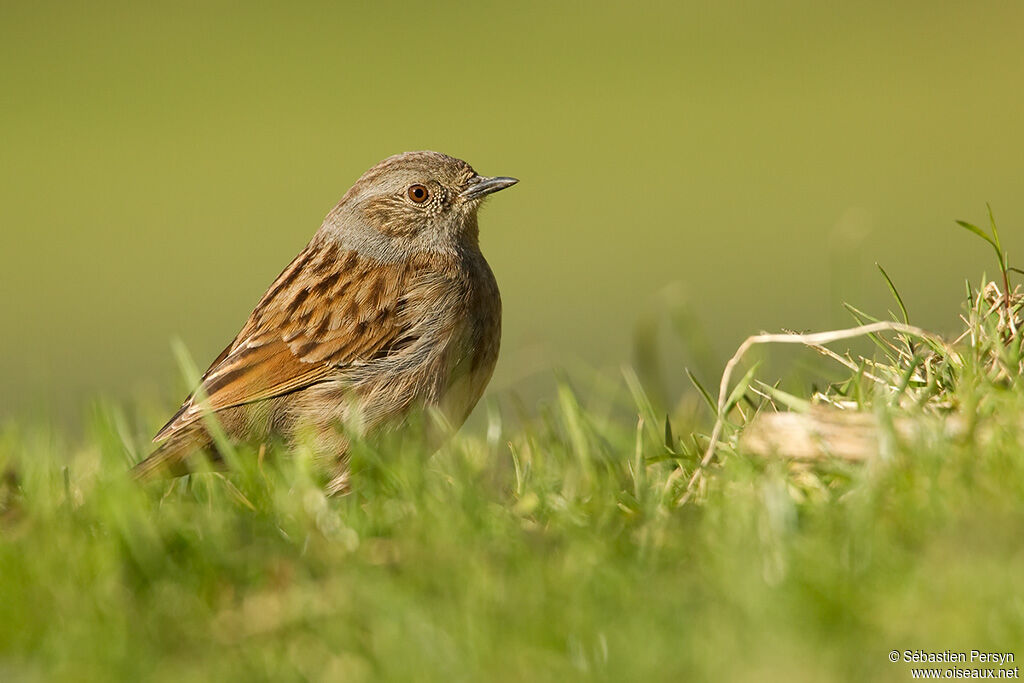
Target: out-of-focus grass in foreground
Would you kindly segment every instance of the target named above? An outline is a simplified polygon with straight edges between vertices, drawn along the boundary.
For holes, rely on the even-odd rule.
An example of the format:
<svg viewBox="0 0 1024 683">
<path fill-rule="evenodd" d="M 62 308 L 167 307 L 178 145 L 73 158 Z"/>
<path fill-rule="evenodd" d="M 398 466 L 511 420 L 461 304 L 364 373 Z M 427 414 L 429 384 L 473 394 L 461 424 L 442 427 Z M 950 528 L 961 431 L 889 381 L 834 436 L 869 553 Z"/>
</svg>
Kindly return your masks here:
<svg viewBox="0 0 1024 683">
<path fill-rule="evenodd" d="M 966 435 L 908 441 L 886 431 L 883 452 L 863 465 L 828 459 L 812 464 L 744 455 L 732 426 L 696 497 L 678 505 L 707 441 L 685 415 L 656 416 L 630 373 L 618 396 L 635 417 L 591 406 L 566 382 L 541 416 L 515 420 L 492 406 L 483 433 L 465 432 L 433 457 L 410 446 L 385 452 L 363 447 L 353 457 L 352 494 L 328 501 L 320 491 L 308 455 L 240 453 L 241 471 L 138 486 L 127 479 L 128 452 L 145 450 L 130 416 L 111 406 L 96 409 L 89 439 L 72 443 L 48 429 L 8 425 L 0 435 L 0 466 L 11 472 L 0 498 L 0 674 L 4 680 L 381 680 L 907 680 L 909 665 L 888 661 L 890 650 L 1013 650 L 1024 641 L 1024 461 L 1022 449 L 1021 335 L 999 317 L 1020 314 L 1019 296 L 989 310 L 978 304 L 986 294 L 972 289 L 966 317 L 969 333 L 954 345 L 955 358 L 921 344 L 876 360 L 818 397 L 873 412 L 884 427 L 897 419 L 968 419 Z M 772 404 L 752 390 L 727 417 L 735 426 Z M 907 381 L 878 387 L 884 368 Z"/>
</svg>

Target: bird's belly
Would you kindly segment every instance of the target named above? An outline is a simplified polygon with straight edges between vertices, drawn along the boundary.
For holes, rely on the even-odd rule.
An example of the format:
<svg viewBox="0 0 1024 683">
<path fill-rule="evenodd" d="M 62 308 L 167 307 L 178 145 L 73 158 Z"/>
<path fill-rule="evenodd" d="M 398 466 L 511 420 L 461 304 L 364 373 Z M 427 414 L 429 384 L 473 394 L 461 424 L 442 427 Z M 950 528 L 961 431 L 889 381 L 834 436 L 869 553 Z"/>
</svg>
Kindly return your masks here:
<svg viewBox="0 0 1024 683">
<path fill-rule="evenodd" d="M 463 424 L 481 397 L 492 375 L 497 355 L 492 358 L 480 358 L 485 350 L 474 349 L 474 352 L 464 358 L 451 369 L 447 386 L 436 403 L 436 408 L 446 428 L 453 432 Z"/>
<path fill-rule="evenodd" d="M 448 355 L 452 359 L 447 374 L 448 380 L 446 388 L 437 402 L 437 408 L 453 430 L 459 428 L 467 418 L 482 395 L 493 374 L 499 352 L 501 331 L 500 304 L 496 284 L 484 295 L 494 298 L 488 305 L 479 305 L 475 310 L 488 312 L 468 319 L 457 337 L 459 341 Z"/>
</svg>

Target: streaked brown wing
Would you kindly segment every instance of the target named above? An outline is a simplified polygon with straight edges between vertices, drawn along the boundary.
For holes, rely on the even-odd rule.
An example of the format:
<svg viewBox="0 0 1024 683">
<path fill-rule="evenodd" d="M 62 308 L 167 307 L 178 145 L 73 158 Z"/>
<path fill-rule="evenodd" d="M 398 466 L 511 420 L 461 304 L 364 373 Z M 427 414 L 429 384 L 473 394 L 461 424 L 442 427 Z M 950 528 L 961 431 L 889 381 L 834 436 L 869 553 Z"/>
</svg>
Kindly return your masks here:
<svg viewBox="0 0 1024 683">
<path fill-rule="evenodd" d="M 410 282 L 423 267 L 411 264 L 382 265 L 361 259 L 354 251 L 340 251 L 336 245 L 310 245 L 282 272 L 265 294 L 236 338 L 204 374 L 198 391 L 188 398 L 179 411 L 155 437 L 155 441 L 165 440 L 200 418 L 203 407 L 215 411 L 283 395 L 338 376 L 338 368 L 383 357 L 414 335 L 415 321 L 403 314 Z M 196 399 L 197 393 L 207 396 L 202 405 Z"/>
</svg>

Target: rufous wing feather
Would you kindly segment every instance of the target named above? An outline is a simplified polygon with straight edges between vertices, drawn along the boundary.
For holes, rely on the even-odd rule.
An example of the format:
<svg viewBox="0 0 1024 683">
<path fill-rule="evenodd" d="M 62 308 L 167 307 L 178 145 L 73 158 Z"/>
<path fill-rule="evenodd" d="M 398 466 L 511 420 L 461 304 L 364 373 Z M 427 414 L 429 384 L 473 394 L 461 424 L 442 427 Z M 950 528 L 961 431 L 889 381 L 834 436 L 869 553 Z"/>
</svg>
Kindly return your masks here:
<svg viewBox="0 0 1024 683">
<path fill-rule="evenodd" d="M 196 430 L 203 414 L 281 396 L 339 376 L 341 369 L 356 363 L 377 360 L 400 348 L 416 334 L 416 319 L 408 314 L 410 286 L 423 268 L 414 263 L 382 264 L 361 259 L 357 254 L 329 245 L 312 243 L 277 277 L 231 345 L 218 357 L 203 376 L 198 389 L 185 402 L 177 413 L 158 433 L 153 441 L 164 442 Z"/>
</svg>

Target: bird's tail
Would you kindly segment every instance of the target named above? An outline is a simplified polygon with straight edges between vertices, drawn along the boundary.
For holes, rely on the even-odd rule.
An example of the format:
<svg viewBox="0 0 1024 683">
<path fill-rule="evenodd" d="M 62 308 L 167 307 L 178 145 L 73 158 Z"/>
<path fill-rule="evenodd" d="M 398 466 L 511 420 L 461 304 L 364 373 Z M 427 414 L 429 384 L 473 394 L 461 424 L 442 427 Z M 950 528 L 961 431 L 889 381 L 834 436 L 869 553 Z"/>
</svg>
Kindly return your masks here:
<svg viewBox="0 0 1024 683">
<path fill-rule="evenodd" d="M 146 458 L 132 467 L 131 474 L 135 480 L 147 480 L 159 477 L 175 477 L 184 475 L 190 472 L 187 461 L 188 457 L 198 451 L 208 448 L 211 440 L 203 433 L 199 431 L 193 431 L 189 433 L 175 435 L 162 443 Z"/>
</svg>

